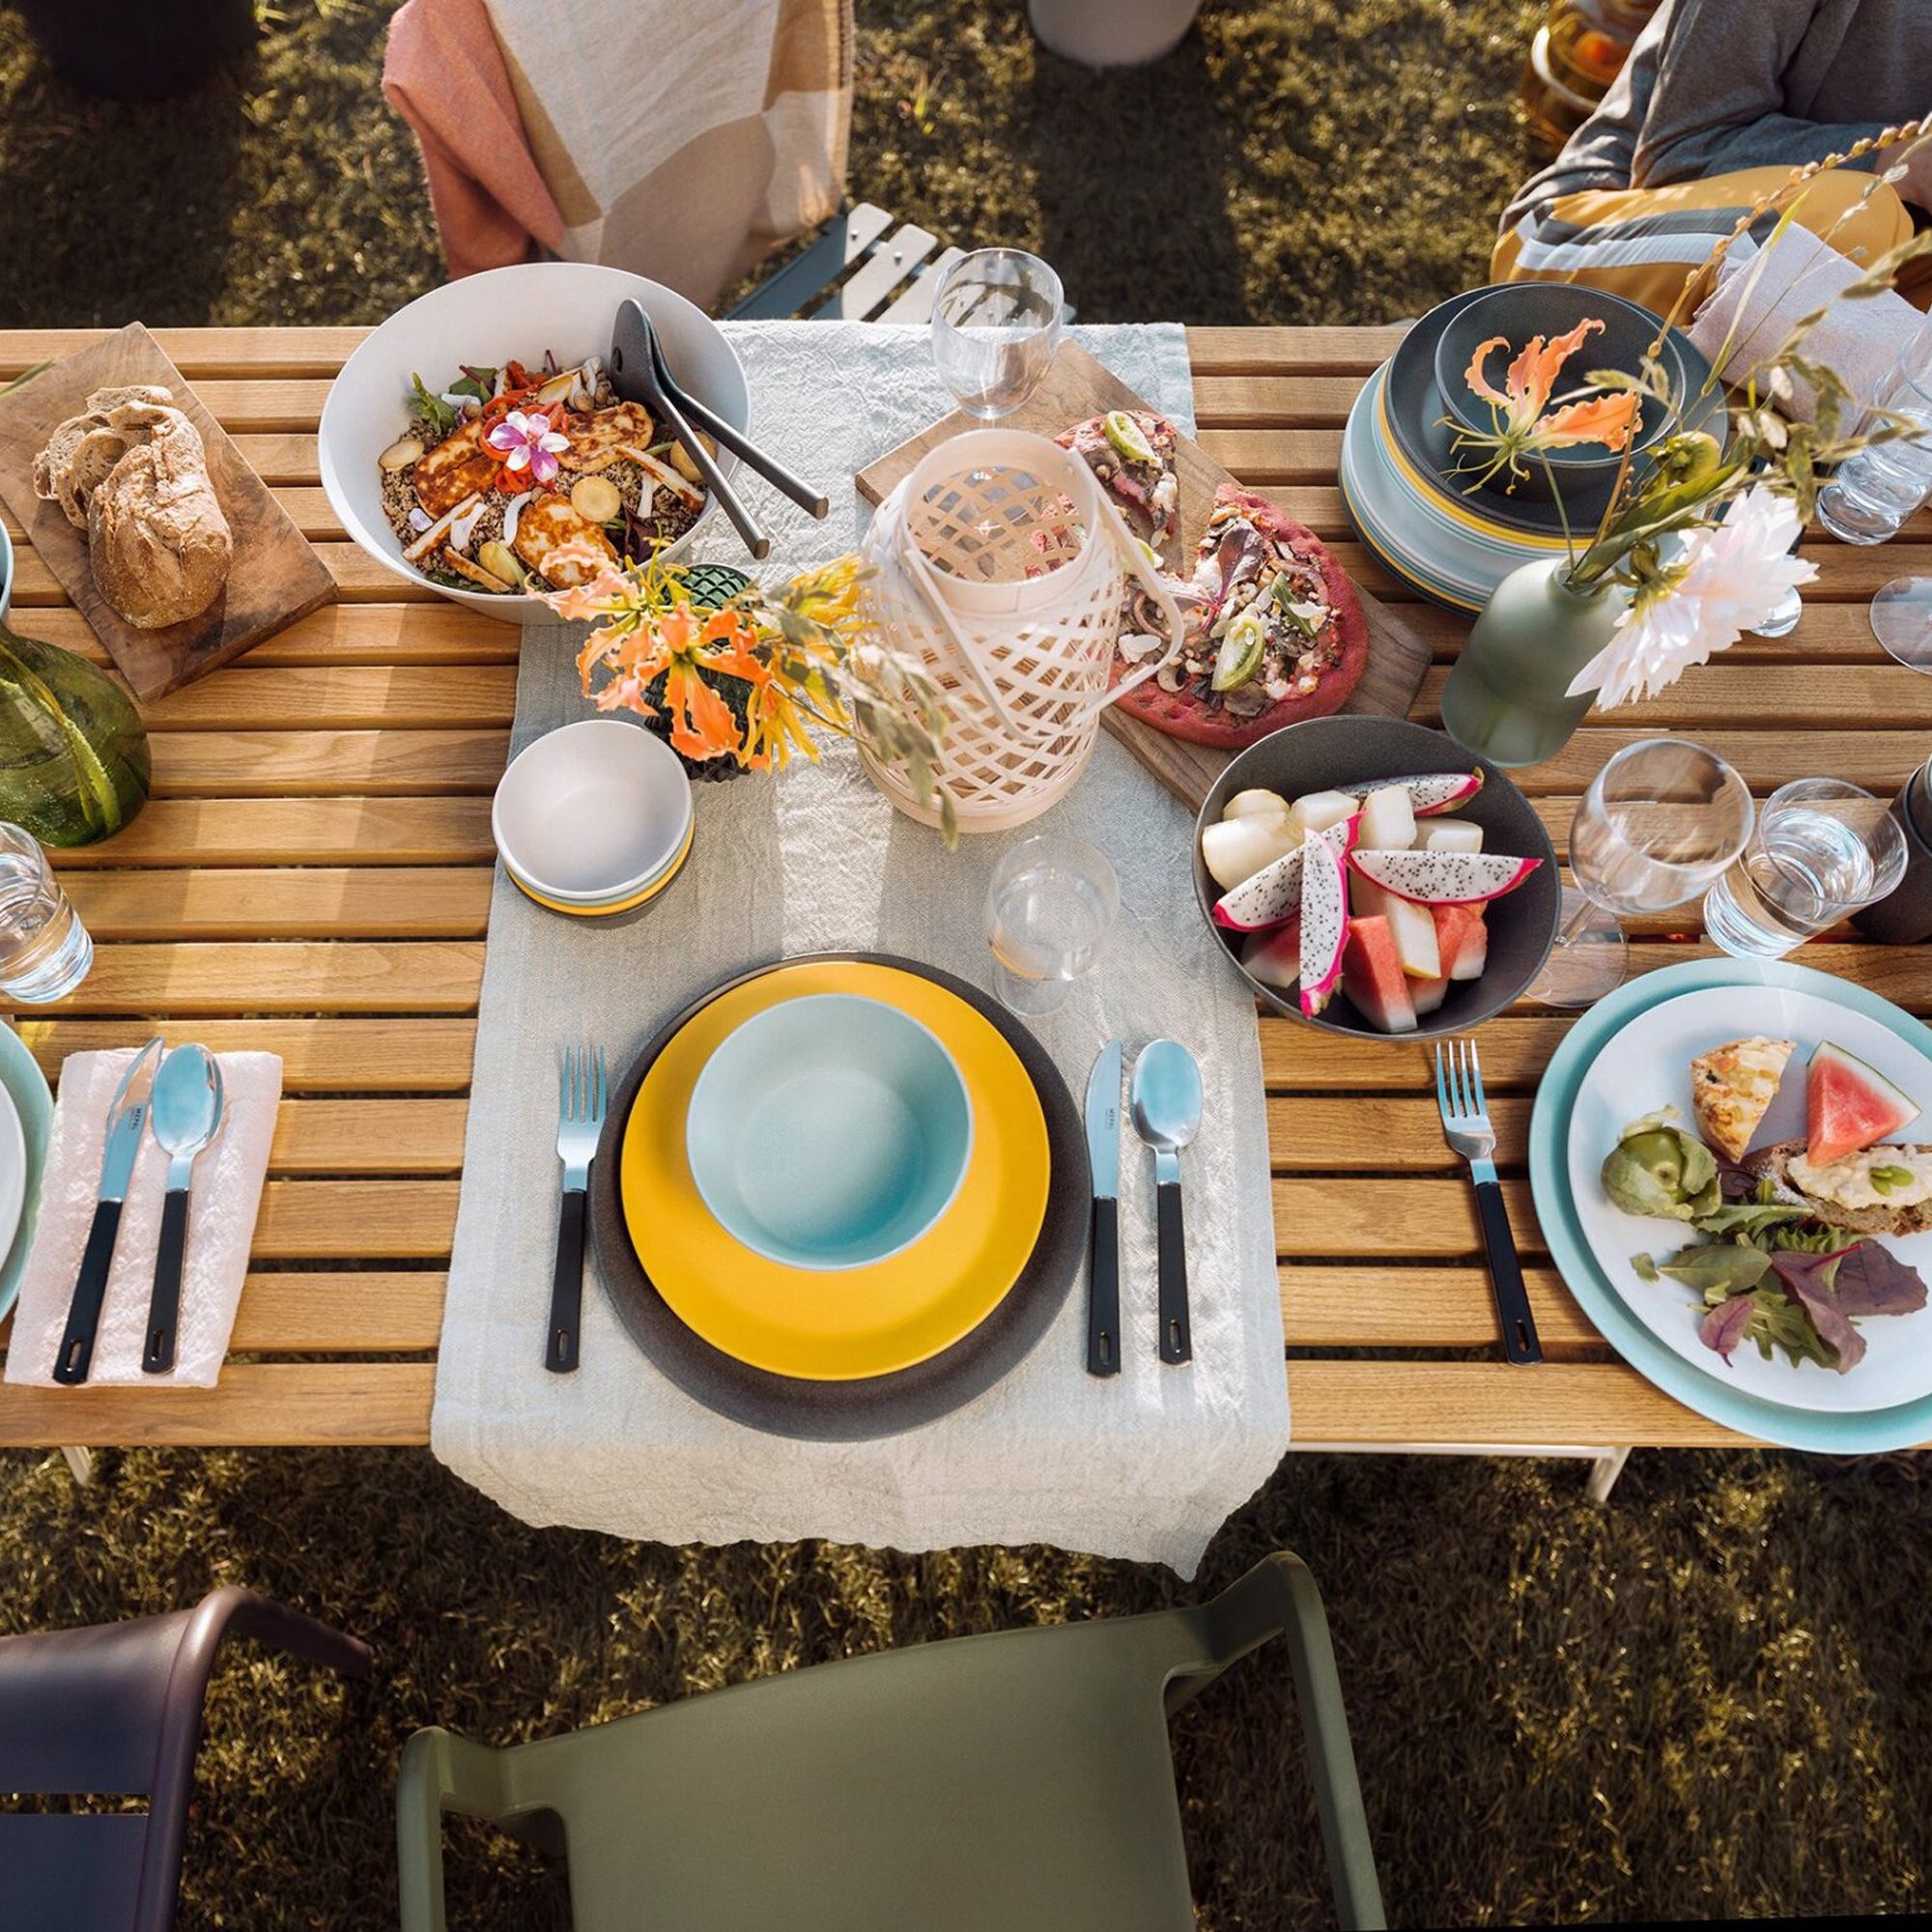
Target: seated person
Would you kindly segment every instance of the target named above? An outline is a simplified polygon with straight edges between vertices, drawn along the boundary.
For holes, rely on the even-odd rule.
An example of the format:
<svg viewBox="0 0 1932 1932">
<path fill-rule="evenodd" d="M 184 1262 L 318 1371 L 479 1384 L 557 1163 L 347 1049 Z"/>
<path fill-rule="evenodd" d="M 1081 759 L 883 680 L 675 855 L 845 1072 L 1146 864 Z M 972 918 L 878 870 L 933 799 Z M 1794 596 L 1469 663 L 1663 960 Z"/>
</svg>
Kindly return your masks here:
<svg viewBox="0 0 1932 1932">
<path fill-rule="evenodd" d="M 1752 202 L 1784 186 L 1792 171 L 1932 112 L 1932 0 L 1662 0 L 1603 102 L 1551 164 L 1524 186 L 1505 215 L 1492 267 L 1494 281 L 1541 279 L 1588 283 L 1667 314 L 1689 271 L 1704 262 Z M 1856 263 L 1869 264 L 1910 237 L 1932 205 L 1932 142 L 1877 153 L 1814 178 L 1752 224 L 1760 242 L 1795 198 L 1795 219 Z M 1932 266 L 1921 256 L 1905 265 L 1897 287 L 1922 309 L 1932 294 Z M 1872 171 L 1902 160 L 1908 172 L 1896 186 L 1872 181 Z"/>
</svg>

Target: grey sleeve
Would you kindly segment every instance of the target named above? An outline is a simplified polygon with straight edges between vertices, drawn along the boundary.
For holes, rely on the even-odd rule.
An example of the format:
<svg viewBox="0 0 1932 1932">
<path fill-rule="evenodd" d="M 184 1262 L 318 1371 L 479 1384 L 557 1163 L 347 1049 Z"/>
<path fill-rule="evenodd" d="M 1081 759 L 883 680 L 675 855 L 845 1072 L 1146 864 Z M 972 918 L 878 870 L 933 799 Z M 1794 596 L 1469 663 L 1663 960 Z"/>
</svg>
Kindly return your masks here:
<svg viewBox="0 0 1932 1932">
<path fill-rule="evenodd" d="M 1882 132 L 1884 123 L 1825 125 L 1785 115 L 1783 79 L 1816 10 L 1816 0 L 1674 0 L 1655 89 L 1641 125 L 1632 167 L 1633 187 L 1654 187 L 1756 167 L 1804 165 Z"/>
</svg>

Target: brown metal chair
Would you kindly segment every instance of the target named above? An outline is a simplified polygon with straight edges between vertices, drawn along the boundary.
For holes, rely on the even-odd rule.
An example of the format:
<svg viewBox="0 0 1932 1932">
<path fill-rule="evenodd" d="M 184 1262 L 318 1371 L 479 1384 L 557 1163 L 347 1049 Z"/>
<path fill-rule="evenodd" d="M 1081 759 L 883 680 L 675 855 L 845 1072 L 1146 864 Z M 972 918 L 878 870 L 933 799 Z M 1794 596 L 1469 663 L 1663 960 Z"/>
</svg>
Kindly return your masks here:
<svg viewBox="0 0 1932 1932">
<path fill-rule="evenodd" d="M 372 1662 L 368 1647 L 300 1613 L 240 1587 L 216 1589 L 193 1609 L 109 1625 L 0 1638 L 0 1793 L 43 1795 L 134 1795 L 149 1799 L 146 1812 L 81 1813 L 0 1812 L 0 1922 L 14 1932 L 164 1932 L 173 1927 L 206 1687 L 223 1636 L 240 1634 L 345 1675 L 367 1677 Z"/>
</svg>

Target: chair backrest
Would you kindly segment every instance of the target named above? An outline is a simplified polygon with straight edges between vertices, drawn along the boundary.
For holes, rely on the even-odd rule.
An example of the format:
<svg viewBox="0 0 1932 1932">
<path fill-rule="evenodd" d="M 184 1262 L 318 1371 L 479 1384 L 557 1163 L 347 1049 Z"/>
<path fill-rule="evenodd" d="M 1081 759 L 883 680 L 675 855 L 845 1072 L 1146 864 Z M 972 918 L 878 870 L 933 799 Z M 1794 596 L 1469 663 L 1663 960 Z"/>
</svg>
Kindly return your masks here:
<svg viewBox="0 0 1932 1932">
<path fill-rule="evenodd" d="M 206 1688 L 219 1643 L 232 1629 L 337 1670 L 367 1675 L 368 1649 L 279 1605 L 231 1585 L 214 1591 L 193 1609 L 109 1625 L 0 1638 L 0 1794 L 147 1798 L 148 1811 L 87 1813 L 0 1812 L 0 1926 L 14 1932 L 96 1932 L 122 1925 L 135 1932 L 167 1932 L 174 1924 L 183 1845 Z"/>
</svg>

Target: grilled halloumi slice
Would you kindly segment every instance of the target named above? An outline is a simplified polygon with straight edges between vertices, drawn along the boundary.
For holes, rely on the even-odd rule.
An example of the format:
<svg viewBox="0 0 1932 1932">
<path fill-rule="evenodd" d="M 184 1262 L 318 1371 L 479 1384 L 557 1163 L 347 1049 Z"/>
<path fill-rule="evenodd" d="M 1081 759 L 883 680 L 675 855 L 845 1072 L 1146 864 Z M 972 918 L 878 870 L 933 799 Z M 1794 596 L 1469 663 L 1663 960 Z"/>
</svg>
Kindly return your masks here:
<svg viewBox="0 0 1932 1932">
<path fill-rule="evenodd" d="M 549 495 L 525 504 L 512 547 L 519 557 L 556 588 L 568 588 L 589 582 L 596 570 L 580 564 L 563 563 L 554 572 L 547 561 L 561 545 L 580 538 L 589 543 L 614 568 L 619 558 L 602 528 L 582 516 L 564 496 Z"/>
<path fill-rule="evenodd" d="M 622 457 L 626 443 L 648 447 L 654 437 L 654 424 L 648 410 L 637 402 L 625 401 L 593 412 L 569 414 L 561 428 L 571 446 L 557 457 L 562 468 L 583 473 L 597 473 Z"/>
<path fill-rule="evenodd" d="M 492 490 L 502 463 L 501 455 L 485 445 L 483 425 L 479 417 L 464 424 L 415 461 L 410 479 L 424 512 L 437 520 L 468 497 Z"/>
</svg>

